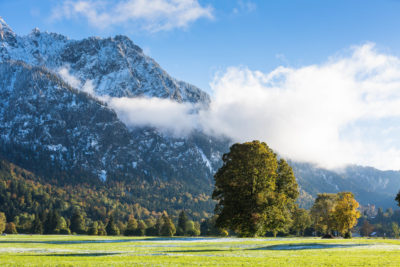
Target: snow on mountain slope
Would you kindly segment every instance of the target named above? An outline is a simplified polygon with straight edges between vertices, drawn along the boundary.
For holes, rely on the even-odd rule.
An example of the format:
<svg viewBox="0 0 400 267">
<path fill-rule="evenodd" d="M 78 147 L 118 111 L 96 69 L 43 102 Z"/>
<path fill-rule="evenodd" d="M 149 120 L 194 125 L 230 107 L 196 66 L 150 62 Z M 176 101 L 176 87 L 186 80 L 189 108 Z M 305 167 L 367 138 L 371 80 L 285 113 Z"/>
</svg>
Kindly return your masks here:
<svg viewBox="0 0 400 267">
<path fill-rule="evenodd" d="M 73 76 L 78 78 L 83 85 L 88 80 L 92 81 L 95 93 L 102 96 L 106 95 L 116 97 L 135 97 L 140 96 L 166 98 L 174 99 L 179 102 L 186 102 L 199 103 L 207 106 L 211 100 L 207 94 L 194 86 L 172 78 L 152 59 L 144 54 L 141 48 L 135 45 L 129 38 L 120 35 L 104 39 L 93 37 L 78 41 L 70 40 L 66 37 L 55 33 L 41 32 L 35 28 L 29 35 L 21 37 L 16 35 L 5 22 L 1 19 L 0 40 L 0 60 L 20 60 L 35 66 L 44 66 L 56 72 L 62 68 L 67 68 Z"/>
</svg>

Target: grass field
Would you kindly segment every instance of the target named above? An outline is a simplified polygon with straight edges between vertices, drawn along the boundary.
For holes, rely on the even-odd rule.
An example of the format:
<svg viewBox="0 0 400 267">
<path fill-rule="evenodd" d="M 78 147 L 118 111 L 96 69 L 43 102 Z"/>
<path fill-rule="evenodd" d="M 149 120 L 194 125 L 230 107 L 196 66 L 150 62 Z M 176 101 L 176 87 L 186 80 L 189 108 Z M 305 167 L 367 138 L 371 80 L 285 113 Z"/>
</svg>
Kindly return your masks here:
<svg viewBox="0 0 400 267">
<path fill-rule="evenodd" d="M 46 236 L 12 235 L 10 236 L 0 236 L 0 266 L 143 266 L 400 266 L 400 240 L 355 238 L 350 240 L 339 239 L 329 240 L 323 240 L 319 238 L 266 238 L 250 239 L 228 238 L 135 238 L 113 237 L 71 236 Z"/>
</svg>

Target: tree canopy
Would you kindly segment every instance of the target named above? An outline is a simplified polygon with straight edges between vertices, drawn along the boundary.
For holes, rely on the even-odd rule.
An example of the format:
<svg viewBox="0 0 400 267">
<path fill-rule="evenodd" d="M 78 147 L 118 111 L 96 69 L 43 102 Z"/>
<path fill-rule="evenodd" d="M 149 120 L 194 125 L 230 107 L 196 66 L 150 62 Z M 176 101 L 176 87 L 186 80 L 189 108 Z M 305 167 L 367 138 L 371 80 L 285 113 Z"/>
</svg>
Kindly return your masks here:
<svg viewBox="0 0 400 267">
<path fill-rule="evenodd" d="M 268 147 L 266 143 L 258 141 L 254 141 L 241 144 L 235 144 L 231 146 L 229 153 L 223 155 L 223 165 L 214 176 L 215 180 L 215 188 L 213 194 L 213 199 L 217 200 L 217 204 L 215 208 L 215 214 L 218 215 L 216 222 L 217 226 L 221 228 L 228 228 L 235 231 L 242 236 L 252 236 L 261 235 L 269 231 L 275 233 L 284 230 L 290 224 L 291 218 L 291 210 L 295 205 L 295 201 L 298 195 L 298 186 L 291 167 L 282 159 L 278 161 L 275 153 Z"/>
</svg>

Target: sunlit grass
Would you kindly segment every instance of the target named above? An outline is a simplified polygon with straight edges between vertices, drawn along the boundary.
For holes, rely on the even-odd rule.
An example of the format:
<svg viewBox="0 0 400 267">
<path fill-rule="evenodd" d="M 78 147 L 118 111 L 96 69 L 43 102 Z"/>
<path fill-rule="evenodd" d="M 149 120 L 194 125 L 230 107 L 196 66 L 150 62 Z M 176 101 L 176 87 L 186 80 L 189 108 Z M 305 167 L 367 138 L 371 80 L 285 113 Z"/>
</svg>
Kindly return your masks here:
<svg viewBox="0 0 400 267">
<path fill-rule="evenodd" d="M 349 240 L 342 239 L 326 240 L 318 238 L 265 238 L 249 239 L 227 238 L 151 238 L 72 236 L 44 236 L 17 235 L 0 237 L 0 266 L 136 266 L 241 266 L 245 265 L 250 266 L 400 266 L 400 240 L 384 239 L 371 239 L 357 238 Z"/>
</svg>

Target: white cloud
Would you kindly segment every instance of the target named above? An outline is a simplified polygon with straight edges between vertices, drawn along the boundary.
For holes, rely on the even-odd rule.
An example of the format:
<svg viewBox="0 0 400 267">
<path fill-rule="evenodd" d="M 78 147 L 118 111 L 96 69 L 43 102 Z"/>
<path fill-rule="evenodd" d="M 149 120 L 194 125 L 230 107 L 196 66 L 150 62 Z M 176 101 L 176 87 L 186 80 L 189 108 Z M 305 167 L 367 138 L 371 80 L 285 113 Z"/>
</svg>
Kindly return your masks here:
<svg viewBox="0 0 400 267">
<path fill-rule="evenodd" d="M 79 79 L 74 76 L 70 74 L 70 71 L 69 66 L 62 66 L 58 71 L 58 73 L 62 79 L 74 88 L 78 88 L 77 89 L 81 87 L 81 83 Z"/>
<path fill-rule="evenodd" d="M 243 68 L 230 68 L 222 75 L 217 76 L 212 84 L 215 95 L 210 110 L 202 114 L 203 124 L 209 132 L 228 135 L 238 141 L 258 139 L 265 141 L 284 156 L 297 160 L 317 163 L 323 167 L 334 168 L 350 163 L 374 166 L 383 169 L 400 169 L 400 137 L 398 127 L 400 123 L 400 58 L 376 52 L 372 44 L 367 44 L 360 47 L 354 47 L 351 55 L 332 58 L 324 64 L 293 68 L 279 67 L 268 74 Z M 396 126 L 397 131 L 384 131 L 388 128 Z"/>
<path fill-rule="evenodd" d="M 111 98 L 103 98 L 117 113 L 120 119 L 129 126 L 152 126 L 175 136 L 183 136 L 189 134 L 194 128 L 198 127 L 198 119 L 196 113 L 194 112 L 195 106 L 188 103 L 179 103 L 173 100 L 156 98 L 128 98 L 124 97 L 120 98 L 113 97 Z"/>
<path fill-rule="evenodd" d="M 58 71 L 58 73 L 62 79 L 74 88 L 95 96 L 94 87 L 92 81 L 90 80 L 84 81 L 86 82 L 82 84 L 80 80 L 70 73 L 70 67 L 68 66 L 62 66 Z"/>
<path fill-rule="evenodd" d="M 130 27 L 135 26 L 153 32 L 169 30 L 176 28 L 186 28 L 191 23 L 201 18 L 213 19 L 213 9 L 209 6 L 201 6 L 197 0 L 135 0 L 105 1 L 79 0 L 65 0 L 53 10 L 51 18 L 53 19 L 85 17 L 92 26 L 103 29 L 115 26 L 121 26 Z"/>
</svg>

